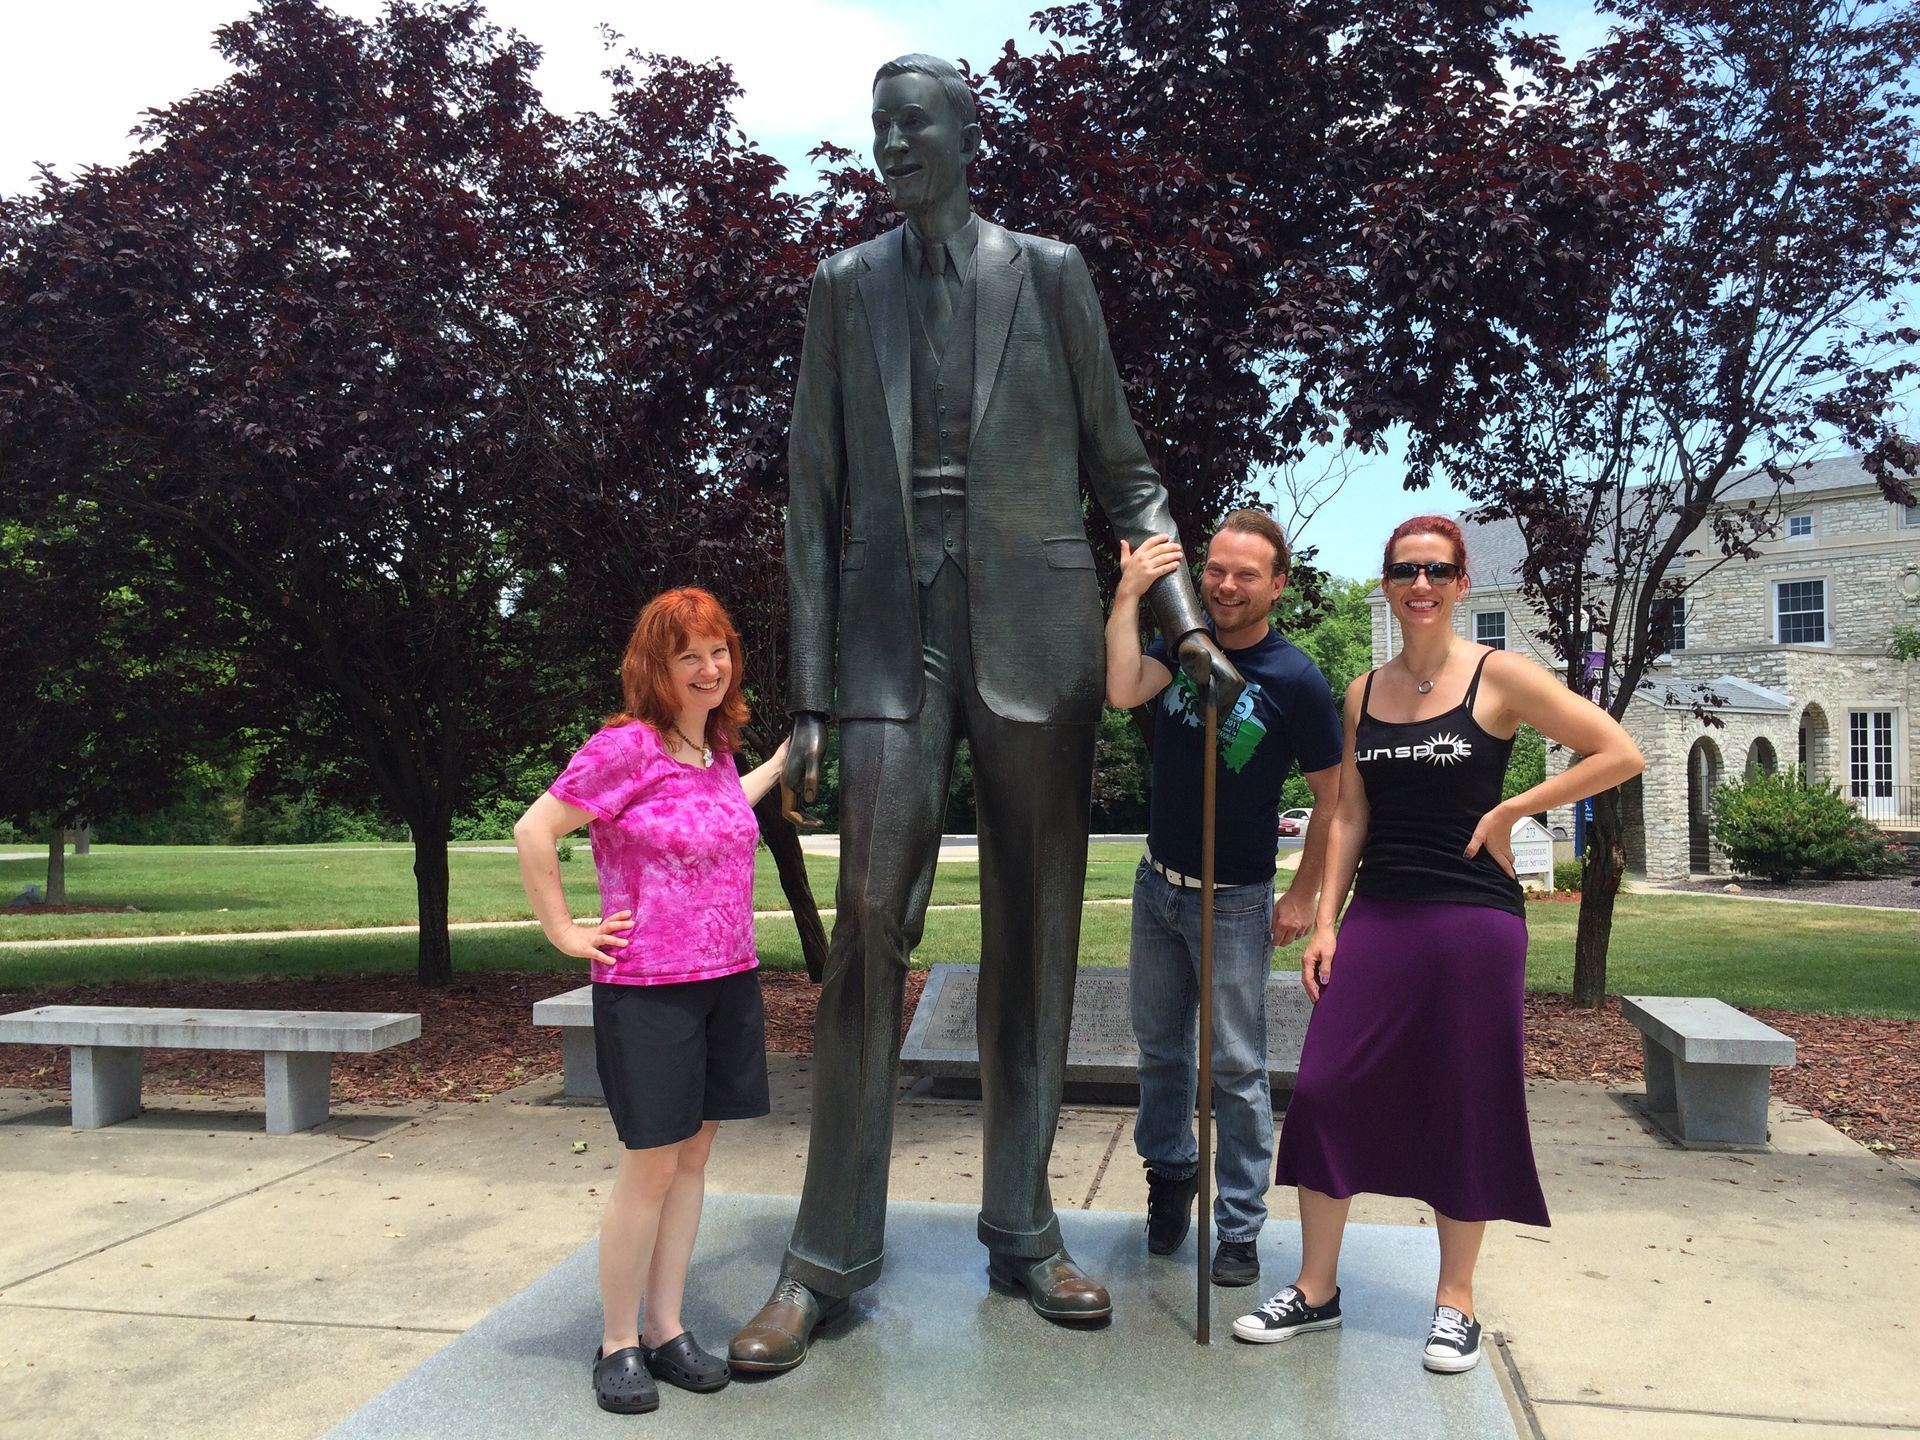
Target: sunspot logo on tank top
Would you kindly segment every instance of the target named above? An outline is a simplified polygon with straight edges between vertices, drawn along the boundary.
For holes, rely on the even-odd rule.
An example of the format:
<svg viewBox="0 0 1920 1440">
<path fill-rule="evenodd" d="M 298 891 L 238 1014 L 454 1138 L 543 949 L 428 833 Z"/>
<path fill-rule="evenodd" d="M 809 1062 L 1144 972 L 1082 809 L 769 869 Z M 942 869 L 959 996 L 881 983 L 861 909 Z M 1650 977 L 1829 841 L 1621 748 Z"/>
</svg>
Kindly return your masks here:
<svg viewBox="0 0 1920 1440">
<path fill-rule="evenodd" d="M 1456 734 L 1440 733 L 1419 744 L 1377 747 L 1357 754 L 1356 763 L 1387 759 L 1411 759 L 1446 766 L 1460 763 L 1473 753 L 1471 742 Z"/>
</svg>

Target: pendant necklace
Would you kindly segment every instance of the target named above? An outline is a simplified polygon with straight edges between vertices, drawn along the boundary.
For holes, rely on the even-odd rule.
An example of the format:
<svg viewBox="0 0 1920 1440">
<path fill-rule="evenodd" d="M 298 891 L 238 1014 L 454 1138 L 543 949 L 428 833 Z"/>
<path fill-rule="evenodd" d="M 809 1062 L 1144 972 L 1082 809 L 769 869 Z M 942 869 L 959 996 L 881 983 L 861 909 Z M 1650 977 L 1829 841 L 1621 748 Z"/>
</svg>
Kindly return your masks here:
<svg viewBox="0 0 1920 1440">
<path fill-rule="evenodd" d="M 713 755 L 710 747 L 706 745 L 697 743 L 686 736 L 675 721 L 670 724 L 672 731 L 682 744 L 699 753 L 702 767 L 707 768 L 711 767 Z"/>
<path fill-rule="evenodd" d="M 1431 693 L 1438 675 L 1444 668 L 1451 654 L 1451 646 L 1444 656 L 1440 663 L 1426 680 L 1417 682 L 1415 687 L 1416 693 L 1423 696 Z"/>
</svg>

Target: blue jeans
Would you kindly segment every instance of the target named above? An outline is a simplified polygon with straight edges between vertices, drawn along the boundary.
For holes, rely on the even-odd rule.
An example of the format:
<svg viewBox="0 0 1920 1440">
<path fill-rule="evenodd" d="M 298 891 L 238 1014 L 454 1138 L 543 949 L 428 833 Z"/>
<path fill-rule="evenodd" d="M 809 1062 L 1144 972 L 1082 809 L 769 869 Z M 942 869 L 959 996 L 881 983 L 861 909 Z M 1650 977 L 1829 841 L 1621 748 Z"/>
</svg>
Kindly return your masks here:
<svg viewBox="0 0 1920 1440">
<path fill-rule="evenodd" d="M 1265 1201 L 1273 1160 L 1273 1128 L 1267 1061 L 1266 983 L 1271 968 L 1273 881 L 1215 890 L 1213 1072 L 1216 1141 L 1214 1222 L 1219 1240 L 1255 1240 L 1268 1213 Z M 1198 1149 L 1193 1126 L 1197 1083 L 1197 1040 L 1201 891 L 1172 884 L 1141 860 L 1133 893 L 1129 974 L 1133 1029 L 1139 1049 L 1140 1102 L 1135 1129 L 1136 1150 L 1151 1168 L 1169 1177 L 1191 1177 L 1198 1165 Z"/>
</svg>

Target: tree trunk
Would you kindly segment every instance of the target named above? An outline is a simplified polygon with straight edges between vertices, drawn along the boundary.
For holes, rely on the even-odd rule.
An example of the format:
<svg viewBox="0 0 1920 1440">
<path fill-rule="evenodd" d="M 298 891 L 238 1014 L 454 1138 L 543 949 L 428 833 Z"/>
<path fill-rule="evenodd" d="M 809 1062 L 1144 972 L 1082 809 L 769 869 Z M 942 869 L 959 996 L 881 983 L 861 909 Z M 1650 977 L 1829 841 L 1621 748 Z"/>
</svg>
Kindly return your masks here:
<svg viewBox="0 0 1920 1440">
<path fill-rule="evenodd" d="M 63 822 L 56 822 L 51 826 L 49 836 L 49 852 L 45 903 L 51 905 L 66 904 L 64 862 L 65 858 L 66 828 Z"/>
<path fill-rule="evenodd" d="M 418 958 L 418 982 L 425 987 L 444 987 L 451 982 L 452 970 L 448 925 L 450 816 L 437 816 L 428 824 L 413 823 L 416 886 L 419 917 Z"/>
<path fill-rule="evenodd" d="M 777 784 L 754 808 L 760 831 L 776 863 L 783 892 L 793 913 L 809 978 L 816 984 L 821 982 L 827 951 L 827 936 L 810 883 L 797 830 L 780 811 L 780 791 Z"/>
<path fill-rule="evenodd" d="M 1594 817 L 1587 830 L 1588 848 L 1583 873 L 1574 962 L 1573 995 L 1575 1004 L 1595 1009 L 1602 1008 L 1606 994 L 1606 966 L 1614 908 L 1625 865 L 1621 792 L 1617 787 L 1593 796 Z"/>
<path fill-rule="evenodd" d="M 74 854 L 79 855 L 89 855 L 92 834 L 90 821 L 83 821 L 74 829 Z"/>
</svg>

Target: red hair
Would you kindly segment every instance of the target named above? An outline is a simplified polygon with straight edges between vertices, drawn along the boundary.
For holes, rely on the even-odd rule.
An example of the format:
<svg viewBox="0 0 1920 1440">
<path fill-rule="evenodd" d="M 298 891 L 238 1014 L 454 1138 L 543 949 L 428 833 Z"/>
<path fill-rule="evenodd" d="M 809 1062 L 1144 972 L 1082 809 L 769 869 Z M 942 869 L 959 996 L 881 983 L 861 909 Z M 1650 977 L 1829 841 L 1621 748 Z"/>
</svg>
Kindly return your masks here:
<svg viewBox="0 0 1920 1440">
<path fill-rule="evenodd" d="M 749 714 L 743 691 L 742 645 L 728 613 L 711 593 L 696 587 L 681 587 L 663 593 L 647 603 L 638 618 L 620 664 L 625 711 L 606 720 L 607 725 L 643 721 L 665 734 L 680 714 L 671 675 L 671 663 L 697 637 L 718 636 L 726 643 L 731 659 L 729 682 L 721 703 L 709 713 L 704 742 L 718 753 L 735 753 L 739 748 L 740 734 Z"/>
<path fill-rule="evenodd" d="M 1452 549 L 1454 562 L 1459 566 L 1463 576 L 1467 574 L 1467 556 L 1463 533 L 1457 523 L 1448 517 L 1437 515 L 1423 515 L 1410 518 L 1397 526 L 1388 537 L 1383 553 L 1382 574 L 1393 561 L 1394 548 L 1400 540 L 1420 535 L 1433 535 L 1447 541 Z"/>
</svg>

